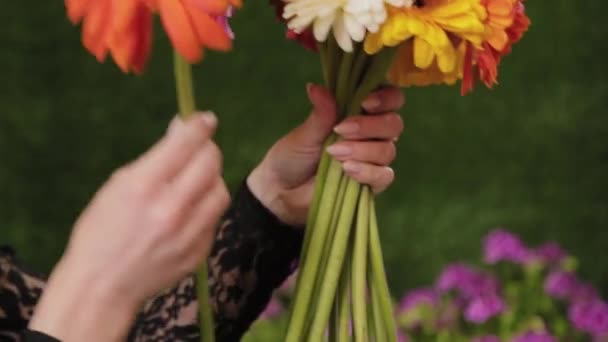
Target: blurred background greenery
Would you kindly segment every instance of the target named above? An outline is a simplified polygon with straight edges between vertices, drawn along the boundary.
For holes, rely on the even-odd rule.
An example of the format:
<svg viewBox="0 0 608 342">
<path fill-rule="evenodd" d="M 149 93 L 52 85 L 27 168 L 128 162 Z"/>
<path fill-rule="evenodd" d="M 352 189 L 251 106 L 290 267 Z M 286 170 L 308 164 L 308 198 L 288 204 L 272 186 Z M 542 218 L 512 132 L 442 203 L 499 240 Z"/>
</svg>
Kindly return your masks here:
<svg viewBox="0 0 608 342">
<path fill-rule="evenodd" d="M 608 290 L 608 264 L 605 260 L 608 241 L 608 119 L 604 110 L 608 101 L 608 44 L 608 27 L 605 22 L 606 1 L 528 1 L 528 13 L 534 23 L 529 33 L 503 64 L 499 86 L 493 90 L 477 89 L 473 95 L 461 99 L 458 88 L 438 87 L 406 90 L 407 104 L 403 111 L 407 129 L 399 144 L 399 158 L 395 165 L 398 180 L 379 200 L 382 235 L 393 293 L 431 282 L 443 264 L 457 259 L 472 260 L 479 254 L 480 236 L 501 225 L 523 235 L 530 244 L 554 238 L 581 259 L 582 273 L 602 288 L 605 295 Z M 15 245 L 23 260 L 46 272 L 59 258 L 74 219 L 112 170 L 140 154 L 162 134 L 175 109 L 171 54 L 165 38 L 157 28 L 153 57 L 144 77 L 124 76 L 110 61 L 100 66 L 79 44 L 79 30 L 67 22 L 61 0 L 35 3 L 5 0 L 0 13 L 0 244 Z M 225 154 L 225 177 L 234 189 L 274 141 L 305 118 L 309 109 L 303 85 L 320 79 L 317 57 L 284 40 L 284 31 L 265 1 L 249 1 L 232 22 L 238 39 L 233 54 L 210 54 L 196 72 L 197 94 L 202 107 L 215 109 L 222 121 L 217 138 Z"/>
</svg>

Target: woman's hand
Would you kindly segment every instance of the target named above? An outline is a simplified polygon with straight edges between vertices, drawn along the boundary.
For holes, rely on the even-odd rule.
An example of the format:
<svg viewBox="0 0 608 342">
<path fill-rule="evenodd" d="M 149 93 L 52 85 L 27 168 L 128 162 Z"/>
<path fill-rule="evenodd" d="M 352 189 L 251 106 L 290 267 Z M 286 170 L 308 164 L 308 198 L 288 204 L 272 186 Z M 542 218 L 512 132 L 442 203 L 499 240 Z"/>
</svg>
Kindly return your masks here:
<svg viewBox="0 0 608 342">
<path fill-rule="evenodd" d="M 306 88 L 314 109 L 309 118 L 300 126 L 278 141 L 270 150 L 260 165 L 252 172 L 247 181 L 250 188 L 256 197 L 284 223 L 295 225 L 305 225 L 308 209 L 312 200 L 314 179 L 324 142 L 333 130 L 341 137 L 340 141 L 328 147 L 327 151 L 336 159 L 342 162 L 344 172 L 361 183 L 370 185 L 376 193 L 384 190 L 394 181 L 394 171 L 389 167 L 396 155 L 395 142 L 403 130 L 403 122 L 397 111 L 405 104 L 402 92 L 396 88 L 385 88 L 370 95 L 362 105 L 368 115 L 361 115 L 348 118 L 336 126 L 336 104 L 330 93 L 320 86 L 310 85 Z"/>
<path fill-rule="evenodd" d="M 211 139 L 218 121 L 212 113 L 197 114 L 187 121 L 175 119 L 166 136 L 149 151 L 133 163 L 118 170 L 99 191 L 76 223 L 66 252 L 53 273 L 29 328 L 46 333 L 63 341 L 110 341 L 124 339 L 139 307 L 146 299 L 171 286 L 196 269 L 209 252 L 214 236 L 214 228 L 229 203 L 229 195 L 221 175 L 222 160 L 220 151 Z"/>
</svg>

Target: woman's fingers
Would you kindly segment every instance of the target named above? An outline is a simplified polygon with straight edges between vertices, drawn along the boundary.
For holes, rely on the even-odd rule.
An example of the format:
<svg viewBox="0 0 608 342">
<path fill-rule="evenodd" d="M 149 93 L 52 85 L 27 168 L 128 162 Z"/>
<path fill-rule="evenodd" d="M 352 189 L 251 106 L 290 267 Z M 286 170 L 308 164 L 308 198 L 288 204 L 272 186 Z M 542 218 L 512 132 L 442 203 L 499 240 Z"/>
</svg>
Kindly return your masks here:
<svg viewBox="0 0 608 342">
<path fill-rule="evenodd" d="M 378 139 L 395 140 L 403 133 L 404 125 L 401 116 L 396 113 L 386 113 L 377 115 L 365 115 L 355 116 L 347 118 L 333 129 L 334 131 L 345 139 L 350 140 L 361 140 Z"/>
<path fill-rule="evenodd" d="M 177 118 L 173 121 L 166 136 L 131 166 L 138 175 L 140 182 L 151 188 L 156 188 L 171 180 L 190 160 L 203 145 L 208 142 L 215 130 L 217 125 L 217 119 L 213 113 L 209 112 L 205 112 L 196 115 L 185 121 L 181 119 Z"/>
<path fill-rule="evenodd" d="M 176 206 L 186 208 L 195 203 L 199 202 L 202 196 L 206 196 L 209 189 L 221 174 L 222 168 L 222 155 L 218 147 L 212 141 L 208 141 L 204 146 L 197 151 L 190 161 L 184 168 L 167 187 L 167 195 L 173 197 Z"/>
<path fill-rule="evenodd" d="M 395 175 L 393 170 L 389 167 L 385 166 L 381 166 L 353 161 L 347 161 L 343 163 L 343 169 L 346 174 L 362 184 L 370 185 L 374 193 L 379 193 L 385 190 L 394 180 Z"/>
<path fill-rule="evenodd" d="M 206 194 L 200 201 L 193 206 L 192 211 L 184 226 L 182 235 L 180 237 L 181 245 L 186 246 L 185 250 L 190 259 L 185 263 L 194 269 L 194 268 L 199 265 L 209 250 L 214 240 L 215 229 L 218 222 L 230 203 L 230 197 L 229 192 L 225 184 L 221 178 L 217 178 Z"/>
<path fill-rule="evenodd" d="M 379 90 L 371 94 L 363 101 L 362 106 L 367 113 L 374 114 L 400 110 L 404 106 L 405 101 L 403 93 L 401 89 L 394 87 L 388 87 Z"/>
<path fill-rule="evenodd" d="M 396 156 L 396 147 L 393 141 L 388 141 L 342 141 L 332 145 L 327 148 L 327 151 L 331 156 L 340 161 L 354 161 L 374 164 L 384 166 L 390 165 L 394 160 Z"/>
</svg>

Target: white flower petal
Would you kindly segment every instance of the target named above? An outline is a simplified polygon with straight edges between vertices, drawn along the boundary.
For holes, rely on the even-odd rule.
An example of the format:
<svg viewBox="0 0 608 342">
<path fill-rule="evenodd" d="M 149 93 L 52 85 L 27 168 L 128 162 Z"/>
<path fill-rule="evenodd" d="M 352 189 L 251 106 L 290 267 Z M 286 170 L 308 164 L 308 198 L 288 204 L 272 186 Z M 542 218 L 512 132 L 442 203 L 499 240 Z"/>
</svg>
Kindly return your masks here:
<svg viewBox="0 0 608 342">
<path fill-rule="evenodd" d="M 379 28 L 387 19 L 386 5 L 399 6 L 404 6 L 414 0 L 283 0 L 286 4 L 283 16 L 288 22 L 288 27 L 297 32 L 302 32 L 312 27 L 315 38 L 319 41 L 325 41 L 330 31 L 332 30 L 341 48 L 346 51 L 353 51 L 353 41 L 363 41 L 367 32 L 377 32 Z"/>
<path fill-rule="evenodd" d="M 329 33 L 331 29 L 333 23 L 335 19 L 335 13 L 332 15 L 326 16 L 316 20 L 313 27 L 313 32 L 316 40 L 320 42 L 326 41 Z"/>
<path fill-rule="evenodd" d="M 346 30 L 346 26 L 343 15 L 338 15 L 335 20 L 333 26 L 333 30 L 335 38 L 338 44 L 344 51 L 349 52 L 353 52 L 353 44 L 351 38 Z"/>
<path fill-rule="evenodd" d="M 358 22 L 357 18 L 351 15 L 344 13 L 344 24 L 347 32 L 353 41 L 362 42 L 365 37 L 366 30 L 365 26 Z"/>
</svg>

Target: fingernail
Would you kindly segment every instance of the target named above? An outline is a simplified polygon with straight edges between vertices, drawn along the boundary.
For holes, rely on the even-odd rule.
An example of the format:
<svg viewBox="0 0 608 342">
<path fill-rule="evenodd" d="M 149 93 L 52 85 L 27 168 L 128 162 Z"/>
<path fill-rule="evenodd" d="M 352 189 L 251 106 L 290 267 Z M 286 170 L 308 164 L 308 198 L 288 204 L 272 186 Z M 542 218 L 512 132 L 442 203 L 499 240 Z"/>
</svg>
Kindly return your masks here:
<svg viewBox="0 0 608 342">
<path fill-rule="evenodd" d="M 381 103 L 381 102 L 377 97 L 373 96 L 369 97 L 363 101 L 362 106 L 366 111 L 370 111 L 375 109 L 379 107 Z"/>
<path fill-rule="evenodd" d="M 313 83 L 307 83 L 306 86 L 306 90 L 308 95 L 310 96 L 312 92 L 314 86 Z"/>
<path fill-rule="evenodd" d="M 213 129 L 217 126 L 218 120 L 215 114 L 211 112 L 204 112 L 199 114 L 202 121 L 206 126 Z"/>
<path fill-rule="evenodd" d="M 358 132 L 360 128 L 359 124 L 355 122 L 343 122 L 335 127 L 334 130 L 336 133 L 342 135 L 353 134 Z"/>
<path fill-rule="evenodd" d="M 355 174 L 361 171 L 361 167 L 358 163 L 352 162 L 346 162 L 342 164 L 343 171 L 349 174 Z"/>
<path fill-rule="evenodd" d="M 328 153 L 334 157 L 344 157 L 348 156 L 352 154 L 352 148 L 348 146 L 344 145 L 335 144 L 330 146 L 326 149 Z"/>
<path fill-rule="evenodd" d="M 170 123 L 168 128 L 167 130 L 167 134 L 174 134 L 182 129 L 183 129 L 184 123 L 182 119 L 178 116 L 175 116 Z"/>
</svg>

